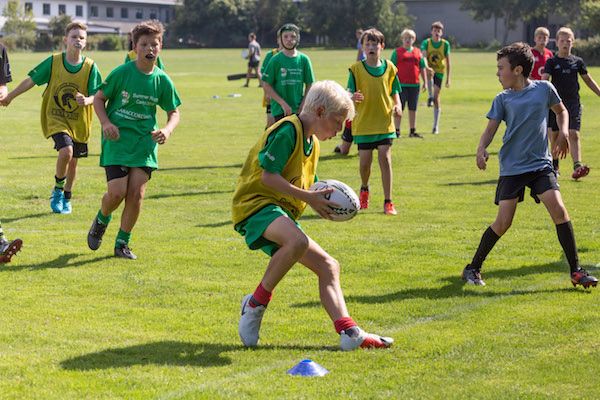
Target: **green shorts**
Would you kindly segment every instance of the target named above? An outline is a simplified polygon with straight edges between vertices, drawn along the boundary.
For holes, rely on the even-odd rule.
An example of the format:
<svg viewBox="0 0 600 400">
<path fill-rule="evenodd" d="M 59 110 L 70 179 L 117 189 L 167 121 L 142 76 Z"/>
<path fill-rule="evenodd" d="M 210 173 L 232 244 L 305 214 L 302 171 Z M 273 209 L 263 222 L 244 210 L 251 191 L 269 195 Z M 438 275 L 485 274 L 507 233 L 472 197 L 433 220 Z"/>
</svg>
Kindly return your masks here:
<svg viewBox="0 0 600 400">
<path fill-rule="evenodd" d="M 279 245 L 261 236 L 264 232 L 273 221 L 281 216 L 285 216 L 289 218 L 302 230 L 301 226 L 284 209 L 277 205 L 270 204 L 264 207 L 254 214 L 236 225 L 234 229 L 244 237 L 246 243 L 251 250 L 259 249 L 271 256 L 279 249 Z"/>
</svg>

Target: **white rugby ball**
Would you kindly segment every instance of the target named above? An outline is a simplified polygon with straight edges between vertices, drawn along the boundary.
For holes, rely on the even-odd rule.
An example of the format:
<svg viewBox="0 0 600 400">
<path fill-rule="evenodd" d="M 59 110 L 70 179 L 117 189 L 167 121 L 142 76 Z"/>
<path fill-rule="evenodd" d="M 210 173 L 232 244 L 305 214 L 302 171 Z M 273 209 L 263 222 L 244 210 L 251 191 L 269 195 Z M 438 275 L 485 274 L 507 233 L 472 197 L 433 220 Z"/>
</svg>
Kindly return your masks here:
<svg viewBox="0 0 600 400">
<path fill-rule="evenodd" d="M 333 221 L 346 221 L 354 217 L 360 208 L 358 197 L 351 187 L 339 181 L 331 179 L 318 181 L 309 188 L 314 191 L 331 188 L 335 190 L 324 197 L 338 205 L 338 207 L 330 207 L 331 209 L 330 215 L 331 215 Z"/>
</svg>

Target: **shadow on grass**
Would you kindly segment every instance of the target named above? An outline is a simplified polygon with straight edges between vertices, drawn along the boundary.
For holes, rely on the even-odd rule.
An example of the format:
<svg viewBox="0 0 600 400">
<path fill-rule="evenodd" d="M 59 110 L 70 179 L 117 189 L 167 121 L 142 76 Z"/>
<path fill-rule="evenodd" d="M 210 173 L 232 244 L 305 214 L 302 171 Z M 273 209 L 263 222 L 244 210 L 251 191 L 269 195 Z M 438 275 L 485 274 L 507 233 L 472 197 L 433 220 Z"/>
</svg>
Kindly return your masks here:
<svg viewBox="0 0 600 400">
<path fill-rule="evenodd" d="M 186 197 L 206 195 L 232 193 L 233 191 L 232 189 L 227 191 L 215 191 L 193 192 L 178 193 L 166 194 L 161 194 L 151 195 L 144 198 L 146 199 L 159 199 L 177 197 Z"/>
<path fill-rule="evenodd" d="M 475 158 L 476 154 L 474 151 L 473 153 L 463 154 L 458 154 L 448 155 L 437 157 L 439 159 L 448 159 L 467 158 Z M 496 152 L 489 152 L 490 157 L 491 156 L 499 154 Z"/>
<path fill-rule="evenodd" d="M 243 164 L 239 163 L 238 164 L 222 165 L 217 165 L 195 166 L 188 166 L 176 167 L 160 168 L 160 172 L 167 171 L 192 170 L 218 169 L 237 168 L 241 168 Z"/>
<path fill-rule="evenodd" d="M 18 160 L 37 159 L 56 159 L 58 155 L 48 155 L 46 156 L 33 156 L 13 157 L 8 157 L 9 160 Z M 99 157 L 99 154 L 88 154 L 88 157 Z"/>
<path fill-rule="evenodd" d="M 77 267 L 92 263 L 109 259 L 114 257 L 108 255 L 89 259 L 72 262 L 70 261 L 82 255 L 77 253 L 71 253 L 67 254 L 61 255 L 55 259 L 50 261 L 34 264 L 23 265 L 15 264 L 4 264 L 0 271 L 1 272 L 15 272 L 25 270 L 32 270 L 55 269 Z"/>
<path fill-rule="evenodd" d="M 10 218 L 5 218 L 3 217 L 0 221 L 3 223 L 10 223 L 16 221 L 27 219 L 32 219 L 50 215 L 52 215 L 52 214 L 49 210 L 48 212 L 42 213 L 31 214 L 18 217 Z"/>
<path fill-rule="evenodd" d="M 346 155 L 342 155 L 339 153 L 331 153 L 326 155 L 322 155 L 319 157 L 319 161 L 337 160 L 340 159 L 350 159 L 355 158 L 359 155 L 356 153 Z"/>
<path fill-rule="evenodd" d="M 214 343 L 196 343 L 172 341 L 161 341 L 157 342 L 119 348 L 112 348 L 64 360 L 60 364 L 63 369 L 82 371 L 115 368 L 126 368 L 139 365 L 158 365 L 181 366 L 216 367 L 230 365 L 233 360 L 222 353 L 245 351 L 252 352 L 256 351 L 287 350 L 316 351 L 339 351 L 338 347 L 328 346 L 260 346 L 255 349 L 248 349 L 241 345 L 230 345 Z"/>
<path fill-rule="evenodd" d="M 196 225 L 196 227 L 207 228 L 213 228 L 225 226 L 233 224 L 231 220 L 226 220 L 228 221 L 216 222 L 217 223 L 202 224 Z"/>
<path fill-rule="evenodd" d="M 489 185 L 493 185 L 497 184 L 498 180 L 497 179 L 493 179 L 491 180 L 480 181 L 458 182 L 450 182 L 442 184 L 439 185 L 441 186 L 478 186 Z"/>
</svg>

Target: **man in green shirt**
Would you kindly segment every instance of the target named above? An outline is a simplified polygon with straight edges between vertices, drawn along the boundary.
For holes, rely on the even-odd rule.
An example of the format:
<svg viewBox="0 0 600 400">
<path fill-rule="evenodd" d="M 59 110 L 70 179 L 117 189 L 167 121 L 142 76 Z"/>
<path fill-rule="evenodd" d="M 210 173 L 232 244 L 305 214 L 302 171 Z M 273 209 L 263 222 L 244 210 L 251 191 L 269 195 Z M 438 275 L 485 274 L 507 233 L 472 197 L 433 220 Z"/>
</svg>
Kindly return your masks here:
<svg viewBox="0 0 600 400">
<path fill-rule="evenodd" d="M 102 199 L 102 204 L 88 234 L 88 245 L 93 251 L 99 248 L 112 213 L 125 199 L 125 205 L 121 218 L 121 225 L 116 239 L 114 251 L 115 256 L 130 259 L 136 259 L 129 246 L 132 230 L 139 216 L 145 189 L 153 171 L 158 168 L 157 152 L 158 144 L 164 144 L 179 123 L 179 112 L 177 108 L 181 103 L 177 92 L 171 80 L 165 72 L 156 66 L 156 60 L 161 49 L 163 29 L 160 23 L 152 21 L 141 23 L 135 27 L 132 34 L 137 55 L 136 61 L 123 64 L 111 72 L 94 98 L 94 108 L 102 126 L 102 150 L 100 158 L 100 165 L 105 168 L 108 188 Z M 156 109 L 157 105 L 167 112 L 167 124 L 159 130 L 156 119 Z"/>
</svg>

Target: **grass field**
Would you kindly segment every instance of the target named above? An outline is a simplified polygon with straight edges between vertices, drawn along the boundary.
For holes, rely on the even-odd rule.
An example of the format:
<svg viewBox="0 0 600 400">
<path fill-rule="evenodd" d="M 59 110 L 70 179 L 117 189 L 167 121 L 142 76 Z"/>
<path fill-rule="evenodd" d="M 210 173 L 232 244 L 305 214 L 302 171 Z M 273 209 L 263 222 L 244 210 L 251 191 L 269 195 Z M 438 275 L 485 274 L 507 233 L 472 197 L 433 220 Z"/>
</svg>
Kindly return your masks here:
<svg viewBox="0 0 600 400">
<path fill-rule="evenodd" d="M 120 209 L 106 233 L 104 246 L 94 253 L 87 248 L 86 235 L 106 187 L 103 169 L 98 167 L 99 128 L 96 120 L 89 158 L 81 160 L 74 194 L 72 215 L 53 215 L 49 208 L 56 153 L 40 133 L 39 116 L 42 89 L 36 87 L 0 111 L 0 219 L 9 238 L 21 237 L 26 245 L 12 263 L 0 266 L 0 399 L 109 399 L 286 398 L 543 399 L 598 398 L 600 367 L 600 290 L 573 289 L 554 227 L 545 209 L 528 198 L 520 205 L 512 228 L 496 245 L 484 267 L 485 288 L 463 287 L 459 276 L 497 210 L 493 200 L 498 171 L 497 158 L 503 127 L 494 141 L 488 171 L 476 170 L 474 154 L 493 97 L 499 90 L 493 53 L 457 52 L 453 55 L 453 87 L 442 91 L 441 135 L 430 135 L 432 112 L 421 100 L 417 125 L 425 140 L 401 139 L 393 145 L 394 199 L 400 214 L 394 218 L 382 214 L 383 197 L 378 166 L 374 165 L 372 179 L 372 207 L 347 223 L 324 222 L 309 209 L 300 221 L 306 232 L 342 263 L 342 283 L 352 316 L 364 329 L 396 338 L 391 350 L 340 352 L 334 328 L 319 303 L 316 277 L 299 265 L 278 286 L 263 323 L 260 348 L 244 350 L 236 334 L 240 299 L 258 284 L 268 260 L 262 252 L 250 252 L 230 224 L 230 202 L 241 165 L 265 124 L 259 88 L 242 88 L 242 81 L 227 82 L 224 75 L 245 71 L 238 50 L 165 51 L 162 56 L 183 100 L 181 125 L 159 154 L 161 170 L 150 181 L 142 214 L 131 239 L 138 261 L 114 260 L 111 247 L 118 228 Z M 560 179 L 562 193 L 574 224 L 582 265 L 596 275 L 600 274 L 600 226 L 598 215 L 598 189 L 600 185 L 600 101 L 583 85 L 583 155 L 593 171 L 580 182 L 571 181 L 566 173 Z M 357 149 L 347 158 L 332 155 L 337 139 L 323 143 L 318 177 L 338 179 L 359 188 Z M 318 79 L 333 79 L 344 84 L 354 51 L 308 50 Z M 311 358 L 332 372 L 322 378 L 289 377 L 285 372 L 303 358 Z M 13 88 L 45 54 L 12 54 Z M 91 53 L 104 75 L 123 60 L 123 53 Z M 590 68 L 591 75 L 600 80 L 600 68 Z M 563 172 L 570 170 L 570 158 L 562 163 Z"/>
</svg>

